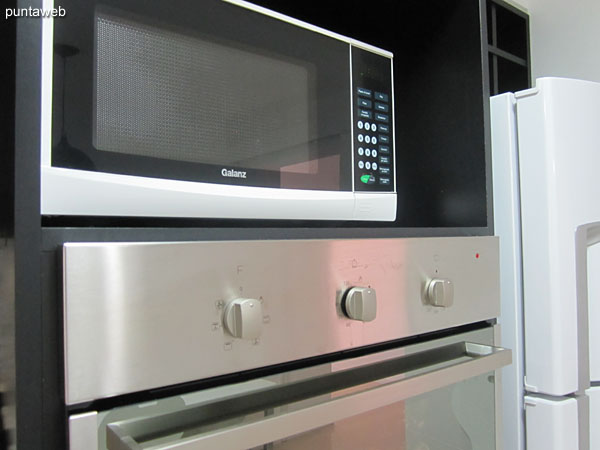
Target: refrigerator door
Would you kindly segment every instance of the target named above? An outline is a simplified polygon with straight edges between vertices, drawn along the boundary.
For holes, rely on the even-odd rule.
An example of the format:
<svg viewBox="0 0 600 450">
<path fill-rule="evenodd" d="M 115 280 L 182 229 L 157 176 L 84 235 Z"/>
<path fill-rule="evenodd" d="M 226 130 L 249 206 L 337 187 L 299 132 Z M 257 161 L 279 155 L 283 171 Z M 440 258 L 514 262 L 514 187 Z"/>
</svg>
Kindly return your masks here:
<svg viewBox="0 0 600 450">
<path fill-rule="evenodd" d="M 560 450 L 567 449 L 590 450 L 600 450 L 600 395 L 600 387 L 592 387 L 586 391 L 585 395 L 572 397 L 556 399 L 541 398 L 536 396 L 525 396 L 525 405 L 527 428 L 527 450 Z"/>
<path fill-rule="evenodd" d="M 525 409 L 527 429 L 526 438 L 527 450 L 547 450 L 586 449 L 586 447 L 580 447 L 579 424 L 580 416 L 579 411 L 581 406 L 579 404 L 581 398 L 575 397 L 551 400 L 534 396 L 525 396 Z"/>
<path fill-rule="evenodd" d="M 524 450 L 523 379 L 523 316 L 520 203 L 517 135 L 514 94 L 510 93 L 491 97 L 492 145 L 492 160 L 494 187 L 493 191 L 494 227 L 496 235 L 500 237 L 500 256 L 501 308 L 502 314 L 499 320 L 501 327 L 501 344 L 513 350 L 513 364 L 502 369 L 502 395 L 503 409 L 502 432 L 504 448 L 515 450 Z"/>
<path fill-rule="evenodd" d="M 589 386 L 589 352 L 587 282 L 587 247 L 595 244 L 600 222 L 600 184 L 597 179 L 600 165 L 600 84 L 590 82 L 555 78 L 538 79 L 536 88 L 516 93 L 517 109 L 521 201 L 525 351 L 525 387 L 527 391 L 558 396 L 584 392 Z"/>
</svg>

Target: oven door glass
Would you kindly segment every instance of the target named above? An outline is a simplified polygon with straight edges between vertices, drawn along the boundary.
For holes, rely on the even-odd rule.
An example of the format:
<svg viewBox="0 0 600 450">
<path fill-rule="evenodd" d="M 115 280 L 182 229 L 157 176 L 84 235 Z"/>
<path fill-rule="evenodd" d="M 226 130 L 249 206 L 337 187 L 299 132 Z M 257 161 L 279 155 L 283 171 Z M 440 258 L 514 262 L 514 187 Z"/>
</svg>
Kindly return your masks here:
<svg viewBox="0 0 600 450">
<path fill-rule="evenodd" d="M 459 383 L 385 406 L 323 426 L 319 428 L 270 443 L 267 448 L 286 450 L 315 449 L 358 450 L 491 450 L 496 448 L 494 406 L 494 374 L 491 372 Z M 262 445 L 251 450 L 265 449 Z"/>
<path fill-rule="evenodd" d="M 51 165 L 57 167 L 168 179 L 282 188 L 351 191 L 350 47 L 348 43 L 221 0 L 150 2 L 139 0 L 107 0 L 87 2 L 65 0 L 61 4 L 67 12 L 66 17 L 54 21 L 53 105 Z"/>
<path fill-rule="evenodd" d="M 479 343 L 493 341 L 492 328 L 425 343 L 252 380 L 247 382 L 201 391 L 163 400 L 71 417 L 71 436 L 84 439 L 72 443 L 71 447 L 92 443 L 100 449 L 121 450 L 144 448 L 161 449 L 321 449 L 352 450 L 377 449 L 446 450 L 477 450 L 496 449 L 496 419 L 498 415 L 495 371 L 510 362 L 510 351 Z M 86 428 L 91 430 L 87 442 L 77 430 Z"/>
</svg>

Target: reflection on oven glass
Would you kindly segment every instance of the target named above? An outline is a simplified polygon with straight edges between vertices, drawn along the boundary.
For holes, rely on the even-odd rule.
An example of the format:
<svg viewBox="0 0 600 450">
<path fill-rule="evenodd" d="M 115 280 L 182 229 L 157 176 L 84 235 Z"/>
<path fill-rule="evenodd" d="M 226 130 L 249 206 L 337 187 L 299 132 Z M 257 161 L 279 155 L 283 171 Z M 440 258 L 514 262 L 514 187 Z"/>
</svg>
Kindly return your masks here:
<svg viewBox="0 0 600 450">
<path fill-rule="evenodd" d="M 268 436 L 254 436 L 256 442 L 268 442 L 249 450 L 496 450 L 495 431 L 495 375 L 491 372 L 335 422 L 329 423 L 326 418 L 318 422 L 321 426 L 305 432 L 270 442 Z M 316 380 L 332 372 L 333 364 L 325 364 L 299 370 L 140 404 L 127 406 L 99 413 L 98 448 L 114 450 L 121 447 L 107 447 L 106 425 L 126 420 L 155 417 L 170 424 L 164 431 L 156 432 L 137 423 L 134 433 L 141 448 L 165 449 L 202 439 L 203 448 L 211 448 L 211 437 L 243 428 L 252 436 L 252 425 L 274 419 L 279 425 L 302 416 L 293 414 L 361 393 L 366 395 L 371 390 L 379 388 L 385 379 L 327 393 L 289 403 L 279 400 L 268 400 L 268 409 L 251 407 L 243 404 L 250 394 L 265 394 L 278 386 L 288 386 L 303 380 Z M 227 412 L 234 406 L 231 401 L 242 402 L 241 407 L 245 412 Z M 274 425 L 270 439 L 282 437 L 280 426 Z M 413 371 L 401 375 L 417 380 L 421 375 Z M 238 441 L 235 449 L 243 450 L 246 436 L 242 442 Z M 395 383 L 398 377 L 394 376 L 386 379 Z M 185 415 L 186 410 L 190 410 L 193 414 Z"/>
<path fill-rule="evenodd" d="M 249 450 L 302 450 L 307 449 L 324 450 L 495 450 L 494 381 L 492 374 L 486 374 L 414 398 L 342 420 L 313 430 L 262 446 L 256 447 Z"/>
</svg>

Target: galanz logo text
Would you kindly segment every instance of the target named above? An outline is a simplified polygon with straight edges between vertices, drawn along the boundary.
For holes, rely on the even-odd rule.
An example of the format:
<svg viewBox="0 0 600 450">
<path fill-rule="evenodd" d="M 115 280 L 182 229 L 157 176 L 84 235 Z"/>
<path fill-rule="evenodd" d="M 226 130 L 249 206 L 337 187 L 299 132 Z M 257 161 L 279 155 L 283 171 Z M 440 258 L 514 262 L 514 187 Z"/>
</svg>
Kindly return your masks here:
<svg viewBox="0 0 600 450">
<path fill-rule="evenodd" d="M 224 177 L 244 178 L 245 180 L 246 176 L 246 171 L 235 171 L 237 170 L 223 168 L 221 171 L 221 175 Z"/>
</svg>

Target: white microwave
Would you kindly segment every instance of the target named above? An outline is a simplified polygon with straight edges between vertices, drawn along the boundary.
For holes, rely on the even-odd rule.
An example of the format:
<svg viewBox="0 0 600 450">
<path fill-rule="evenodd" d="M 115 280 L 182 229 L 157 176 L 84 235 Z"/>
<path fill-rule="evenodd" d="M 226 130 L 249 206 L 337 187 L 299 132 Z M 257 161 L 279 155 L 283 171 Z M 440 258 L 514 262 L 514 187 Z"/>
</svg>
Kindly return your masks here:
<svg viewBox="0 0 600 450">
<path fill-rule="evenodd" d="M 330 220 L 394 221 L 397 207 L 395 169 L 393 58 L 392 53 L 243 1 L 231 0 L 176 1 L 108 0 L 81 1 L 64 0 L 65 17 L 44 19 L 42 50 L 42 104 L 41 211 L 42 215 Z"/>
</svg>

